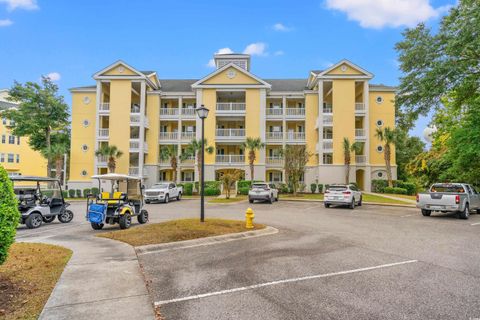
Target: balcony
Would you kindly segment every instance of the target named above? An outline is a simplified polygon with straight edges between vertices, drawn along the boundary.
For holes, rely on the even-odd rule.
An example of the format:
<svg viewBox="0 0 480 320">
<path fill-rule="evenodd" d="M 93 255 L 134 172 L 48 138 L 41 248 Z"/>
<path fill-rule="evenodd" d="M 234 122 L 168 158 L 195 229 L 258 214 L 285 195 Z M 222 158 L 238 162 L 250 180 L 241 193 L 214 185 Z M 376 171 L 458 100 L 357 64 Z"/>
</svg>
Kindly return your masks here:
<svg viewBox="0 0 480 320">
<path fill-rule="evenodd" d="M 139 174 L 139 167 L 130 167 L 129 170 L 129 175 L 134 176 L 138 176 Z"/>
<path fill-rule="evenodd" d="M 326 114 L 332 114 L 333 112 L 333 108 L 332 104 L 326 104 L 326 102 L 323 106 L 323 113 Z"/>
<path fill-rule="evenodd" d="M 266 140 L 269 141 L 282 141 L 283 139 L 283 132 L 266 132 Z"/>
<path fill-rule="evenodd" d="M 180 163 L 181 166 L 193 166 L 195 163 L 195 156 L 190 156 L 186 158 L 181 160 Z"/>
<path fill-rule="evenodd" d="M 284 162 L 284 161 L 283 157 L 279 156 L 270 156 L 266 158 L 266 163 L 267 165 L 278 166 L 283 166 Z"/>
<path fill-rule="evenodd" d="M 286 139 L 288 141 L 292 142 L 296 142 L 305 141 L 305 132 L 287 132 Z"/>
<path fill-rule="evenodd" d="M 140 140 L 136 139 L 130 139 L 129 146 L 129 151 L 132 152 L 137 153 L 135 152 L 140 152 Z M 148 153 L 148 145 L 145 141 L 143 144 L 143 151 L 144 153 Z"/>
<path fill-rule="evenodd" d="M 216 139 L 219 140 L 229 140 L 229 141 L 238 139 L 242 141 L 245 137 L 245 129 L 229 128 L 231 129 L 216 129 Z"/>
<path fill-rule="evenodd" d="M 181 109 L 181 113 L 182 117 L 187 118 L 195 118 L 195 108 L 191 107 L 186 107 L 188 108 L 183 108 Z"/>
<path fill-rule="evenodd" d="M 130 116 L 130 125 L 133 126 L 140 126 L 141 124 L 141 114 L 139 113 L 131 113 Z M 149 127 L 149 122 L 147 117 L 145 115 L 143 126 L 147 128 Z"/>
<path fill-rule="evenodd" d="M 272 118 L 278 118 L 283 116 L 283 109 L 281 108 L 266 108 L 266 117 L 271 119 Z"/>
<path fill-rule="evenodd" d="M 108 161 L 108 156 L 97 156 L 97 166 L 100 167 L 107 167 Z"/>
<path fill-rule="evenodd" d="M 160 110 L 159 114 L 161 119 L 164 118 L 177 118 L 179 114 L 179 109 L 177 108 L 160 108 Z"/>
<path fill-rule="evenodd" d="M 100 103 L 99 108 L 99 114 L 108 114 L 110 110 L 110 105 L 107 101 L 107 103 Z"/>
<path fill-rule="evenodd" d="M 108 140 L 109 138 L 109 129 L 107 128 L 100 128 L 98 134 L 98 140 Z"/>
<path fill-rule="evenodd" d="M 245 114 L 246 108 L 246 103 L 242 102 L 220 102 L 216 104 L 216 114 L 219 115 L 225 114 L 226 115 L 238 114 L 242 115 Z"/>
<path fill-rule="evenodd" d="M 217 163 L 228 164 L 244 164 L 245 162 L 245 156 L 243 155 L 216 155 L 216 161 Z"/>
<path fill-rule="evenodd" d="M 160 132 L 159 135 L 159 140 L 162 141 L 177 141 L 178 139 L 178 132 Z"/>
<path fill-rule="evenodd" d="M 365 164 L 366 162 L 366 156 L 364 155 L 355 155 L 355 163 L 358 164 Z"/>
<path fill-rule="evenodd" d="M 333 141 L 329 140 L 324 140 L 323 143 L 323 151 L 326 152 L 332 152 L 333 150 Z"/>
<path fill-rule="evenodd" d="M 186 141 L 190 141 L 196 137 L 196 132 L 182 132 L 181 135 L 181 139 Z"/>
<path fill-rule="evenodd" d="M 286 117 L 289 118 L 304 118 L 305 116 L 305 108 L 286 108 Z"/>
<path fill-rule="evenodd" d="M 366 138 L 366 133 L 365 129 L 355 129 L 355 139 L 360 140 L 365 140 Z"/>
<path fill-rule="evenodd" d="M 329 115 L 324 115 L 323 118 L 323 126 L 332 126 L 333 124 L 333 116 Z"/>
<path fill-rule="evenodd" d="M 366 108 L 364 103 L 355 103 L 355 113 L 360 114 L 364 114 L 366 112 Z"/>
</svg>

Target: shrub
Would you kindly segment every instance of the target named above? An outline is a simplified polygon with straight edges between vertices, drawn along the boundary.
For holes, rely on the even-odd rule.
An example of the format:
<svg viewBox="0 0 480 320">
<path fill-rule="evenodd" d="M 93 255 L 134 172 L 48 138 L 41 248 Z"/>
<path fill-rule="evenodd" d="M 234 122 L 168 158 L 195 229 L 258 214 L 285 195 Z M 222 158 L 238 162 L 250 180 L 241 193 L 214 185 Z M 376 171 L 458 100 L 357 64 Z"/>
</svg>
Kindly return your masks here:
<svg viewBox="0 0 480 320">
<path fill-rule="evenodd" d="M 205 196 L 216 196 L 220 195 L 220 189 L 210 188 L 205 188 L 204 193 Z"/>
<path fill-rule="evenodd" d="M 394 183 L 394 187 L 402 188 L 407 190 L 407 194 L 410 195 L 415 195 L 417 191 L 417 187 L 414 183 L 410 183 L 402 181 L 395 181 Z"/>
<path fill-rule="evenodd" d="M 91 189 L 87 188 L 83 190 L 83 195 L 85 199 L 91 192 Z"/>
<path fill-rule="evenodd" d="M 221 183 L 221 181 L 205 181 L 205 189 L 220 189 Z"/>
<path fill-rule="evenodd" d="M 251 182 L 250 180 L 246 181 L 248 180 L 241 180 L 239 181 L 238 181 L 237 185 L 238 189 L 245 188 L 250 188 L 251 186 Z"/>
<path fill-rule="evenodd" d="M 358 184 L 355 182 L 351 182 L 348 184 L 355 186 L 357 188 L 358 188 Z"/>
<path fill-rule="evenodd" d="M 326 192 L 327 188 L 328 190 L 330 185 L 329 184 L 325 184 L 325 189 L 324 189 Z"/>
<path fill-rule="evenodd" d="M 238 194 L 243 195 L 248 195 L 248 193 L 250 188 L 248 187 L 241 187 L 243 188 L 238 188 Z"/>
<path fill-rule="evenodd" d="M 76 191 L 76 196 L 77 198 L 81 198 L 82 196 L 82 190 L 78 189 Z"/>
<path fill-rule="evenodd" d="M 20 218 L 20 214 L 18 210 L 18 202 L 13 190 L 13 185 L 5 169 L 0 165 L 0 265 L 4 263 L 7 258 L 9 248 L 14 241 L 16 233 L 16 228 Z"/>
<path fill-rule="evenodd" d="M 372 192 L 380 193 L 384 193 L 385 192 L 385 188 L 388 187 L 388 181 L 386 180 L 373 179 L 371 183 L 371 188 Z"/>
<path fill-rule="evenodd" d="M 183 187 L 183 194 L 186 195 L 192 195 L 193 193 L 193 183 L 185 183 Z"/>
<path fill-rule="evenodd" d="M 91 189 L 91 194 L 95 196 L 95 197 L 99 195 L 100 191 L 99 192 L 99 188 L 94 187 L 92 188 Z"/>
<path fill-rule="evenodd" d="M 289 193 L 289 189 L 287 184 L 283 183 L 279 184 L 278 188 L 280 193 Z"/>
<path fill-rule="evenodd" d="M 318 189 L 319 193 L 323 193 L 323 184 L 318 184 L 317 187 L 318 185 Z"/>
<path fill-rule="evenodd" d="M 46 198 L 51 198 L 53 196 L 54 192 L 51 190 L 44 190 L 46 191 L 42 191 L 42 195 L 48 197 Z"/>
<path fill-rule="evenodd" d="M 298 190 L 296 191 L 300 192 L 304 192 L 306 188 L 306 184 L 302 183 L 300 183 L 298 187 Z"/>
<path fill-rule="evenodd" d="M 68 191 L 64 190 L 62 192 L 62 196 L 65 198 L 69 197 L 68 196 Z"/>
<path fill-rule="evenodd" d="M 398 194 L 407 194 L 407 189 L 403 188 L 395 187 L 387 187 L 384 189 L 385 193 Z"/>
<path fill-rule="evenodd" d="M 69 199 L 70 198 L 74 198 L 75 196 L 75 189 L 72 189 L 68 190 Z"/>
<path fill-rule="evenodd" d="M 311 193 L 315 193 L 317 188 L 317 184 L 313 183 L 309 185 L 311 186 L 310 187 Z"/>
<path fill-rule="evenodd" d="M 194 188 L 196 192 L 199 192 L 199 182 L 197 181 L 195 182 L 194 183 Z"/>
</svg>

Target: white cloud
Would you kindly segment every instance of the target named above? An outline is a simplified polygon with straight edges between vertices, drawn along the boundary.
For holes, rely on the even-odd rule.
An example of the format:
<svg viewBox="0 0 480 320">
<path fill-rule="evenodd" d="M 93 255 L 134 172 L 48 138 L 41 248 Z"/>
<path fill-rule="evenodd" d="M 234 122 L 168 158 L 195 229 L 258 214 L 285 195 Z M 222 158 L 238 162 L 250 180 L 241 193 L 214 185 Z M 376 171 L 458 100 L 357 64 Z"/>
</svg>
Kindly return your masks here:
<svg viewBox="0 0 480 320">
<path fill-rule="evenodd" d="M 59 81 L 61 79 L 61 75 L 57 72 L 52 72 L 50 73 L 49 73 L 45 76 L 48 78 L 52 81 Z"/>
<path fill-rule="evenodd" d="M 0 27 L 4 27 L 9 26 L 13 24 L 13 23 L 14 22 L 9 19 L 2 19 L 4 20 L 0 20 Z"/>
<path fill-rule="evenodd" d="M 286 32 L 291 31 L 291 28 L 285 26 L 285 25 L 281 23 L 278 23 L 274 24 L 272 28 L 273 28 L 273 30 L 282 32 Z"/>
<path fill-rule="evenodd" d="M 284 55 L 284 51 L 280 50 L 278 50 L 274 52 L 274 54 L 275 56 L 279 56 Z"/>
<path fill-rule="evenodd" d="M 39 9 L 38 5 L 36 0 L 0 0 L 0 3 L 6 3 L 7 5 L 7 9 L 8 11 L 12 11 L 16 9 L 33 10 Z"/>
<path fill-rule="evenodd" d="M 358 21 L 361 26 L 365 28 L 373 28 L 377 29 L 385 27 L 398 27 L 403 26 L 412 27 L 419 23 L 438 16 L 447 10 L 449 6 L 435 8 L 430 5 L 429 0 L 326 0 L 326 8 L 336 10 L 346 13 L 349 20 Z"/>
<path fill-rule="evenodd" d="M 226 47 L 224 48 L 222 48 L 216 51 L 214 54 L 229 54 L 234 53 L 230 48 Z M 216 66 L 215 63 L 214 59 L 210 59 L 208 63 L 207 62 L 207 67 L 210 67 L 214 68 Z"/>
<path fill-rule="evenodd" d="M 266 48 L 267 47 L 265 43 L 259 42 L 255 43 L 254 43 L 247 45 L 247 46 L 242 53 L 252 55 L 263 56 L 267 55 Z"/>
</svg>

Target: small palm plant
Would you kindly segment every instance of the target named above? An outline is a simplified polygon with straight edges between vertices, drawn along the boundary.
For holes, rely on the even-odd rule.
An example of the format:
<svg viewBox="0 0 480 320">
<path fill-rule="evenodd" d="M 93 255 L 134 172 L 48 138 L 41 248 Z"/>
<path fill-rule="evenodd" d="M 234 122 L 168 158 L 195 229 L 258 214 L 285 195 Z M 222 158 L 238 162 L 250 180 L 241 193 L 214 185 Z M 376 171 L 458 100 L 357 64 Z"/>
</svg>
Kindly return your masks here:
<svg viewBox="0 0 480 320">
<path fill-rule="evenodd" d="M 392 175 L 391 168 L 391 146 L 395 144 L 396 140 L 396 130 L 389 127 L 385 127 L 384 129 L 378 128 L 377 127 L 375 135 L 378 139 L 378 140 L 384 144 L 384 157 L 387 173 L 388 186 L 393 187 Z"/>
<path fill-rule="evenodd" d="M 173 181 L 177 182 L 177 174 L 178 162 L 177 153 L 178 149 L 177 145 L 162 145 L 160 148 L 160 159 L 163 161 L 169 161 L 173 172 Z"/>
<path fill-rule="evenodd" d="M 68 153 L 68 148 L 67 144 L 63 143 L 55 143 L 57 144 L 53 144 L 49 147 L 42 150 L 41 154 L 50 162 L 51 162 L 55 163 L 56 177 L 59 181 L 61 180 L 62 176 L 62 172 L 64 160 L 64 156 L 65 158 L 67 151 Z"/>
<path fill-rule="evenodd" d="M 256 151 L 263 149 L 265 147 L 265 143 L 263 143 L 259 137 L 255 138 L 247 137 L 246 141 L 243 144 L 244 149 L 248 150 L 248 158 L 252 183 L 253 183 L 254 177 L 254 163 L 256 159 Z"/>
<path fill-rule="evenodd" d="M 224 173 L 220 178 L 221 183 L 222 181 L 224 192 L 225 190 L 225 195 L 226 199 L 230 199 L 231 191 L 237 181 L 241 178 L 242 172 L 242 171 L 237 169 L 233 169 Z"/>
<path fill-rule="evenodd" d="M 360 152 L 362 147 L 361 143 L 357 142 L 351 143 L 349 139 L 346 137 L 344 137 L 343 142 L 344 163 L 345 167 L 345 183 L 348 184 L 349 182 L 350 171 L 351 159 L 351 152 L 356 153 Z"/>
<path fill-rule="evenodd" d="M 202 140 L 192 139 L 190 143 L 187 146 L 184 153 L 182 153 L 181 158 L 181 160 L 184 160 L 188 158 L 193 156 L 196 157 L 199 180 L 197 181 L 201 181 L 201 172 L 202 160 L 200 154 L 202 147 Z M 208 143 L 206 139 L 204 141 L 205 152 L 209 153 L 207 154 L 211 154 L 215 151 L 213 146 L 208 146 Z"/>
<path fill-rule="evenodd" d="M 121 157 L 123 154 L 123 152 L 119 150 L 116 146 L 112 145 L 111 146 L 107 145 L 102 145 L 99 149 L 95 151 L 95 155 L 98 156 L 104 156 L 108 158 L 107 165 L 108 168 L 110 173 L 115 173 L 117 159 Z"/>
</svg>

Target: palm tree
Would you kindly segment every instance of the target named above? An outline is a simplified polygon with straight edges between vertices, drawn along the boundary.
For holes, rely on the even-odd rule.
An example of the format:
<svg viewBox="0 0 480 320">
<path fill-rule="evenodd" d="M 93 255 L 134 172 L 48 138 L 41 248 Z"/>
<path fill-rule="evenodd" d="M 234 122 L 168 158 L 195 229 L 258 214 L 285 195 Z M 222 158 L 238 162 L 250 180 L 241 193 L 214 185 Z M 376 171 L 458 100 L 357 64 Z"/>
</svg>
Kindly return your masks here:
<svg viewBox="0 0 480 320">
<path fill-rule="evenodd" d="M 362 147 L 361 143 L 355 141 L 352 145 L 347 137 L 344 137 L 343 142 L 344 163 L 345 167 L 345 184 L 349 184 L 350 169 L 351 161 L 351 154 L 352 152 L 356 153 L 360 152 Z"/>
<path fill-rule="evenodd" d="M 230 199 L 231 190 L 234 185 L 240 178 L 242 174 L 242 171 L 237 169 L 233 169 L 233 170 L 225 172 L 221 177 L 220 180 L 222 183 L 224 188 L 226 199 Z"/>
<path fill-rule="evenodd" d="M 43 149 L 41 153 L 48 161 L 52 163 L 53 162 L 55 163 L 56 177 L 60 182 L 62 177 L 62 172 L 64 160 L 64 157 L 68 151 L 68 147 L 67 144 L 61 143 L 51 144 L 48 148 Z"/>
<path fill-rule="evenodd" d="M 384 145 L 384 156 L 387 173 L 388 186 L 393 187 L 392 175 L 391 170 L 391 144 L 395 144 L 396 138 L 396 130 L 389 127 L 385 127 L 384 129 L 378 128 L 377 127 L 375 135 Z"/>
<path fill-rule="evenodd" d="M 109 170 L 110 173 L 114 173 L 116 168 L 116 163 L 117 159 L 121 157 L 123 154 L 122 150 L 121 152 L 115 145 L 108 146 L 110 145 L 102 145 L 99 149 L 95 151 L 95 155 L 98 156 L 103 156 L 108 157 L 107 166 Z"/>
<path fill-rule="evenodd" d="M 177 152 L 178 148 L 177 145 L 162 145 L 160 148 L 160 159 L 163 161 L 169 161 L 173 171 L 173 181 L 177 182 L 177 169 L 178 165 L 177 156 Z"/>
<path fill-rule="evenodd" d="M 192 156 L 196 157 L 197 162 L 198 176 L 198 181 L 201 181 L 201 172 L 202 160 L 200 154 L 202 142 L 202 140 L 192 139 L 190 143 L 187 146 L 184 153 L 181 154 L 181 160 L 184 160 Z M 214 147 L 210 146 L 208 146 L 208 143 L 206 139 L 204 141 L 205 152 L 212 154 L 214 151 Z"/>
<path fill-rule="evenodd" d="M 250 169 L 251 178 L 251 182 L 253 183 L 254 177 L 254 163 L 256 159 L 256 151 L 264 148 L 266 144 L 262 142 L 260 138 L 255 138 L 247 137 L 246 141 L 243 143 L 243 147 L 247 150 L 248 150 L 248 157 Z"/>
</svg>

